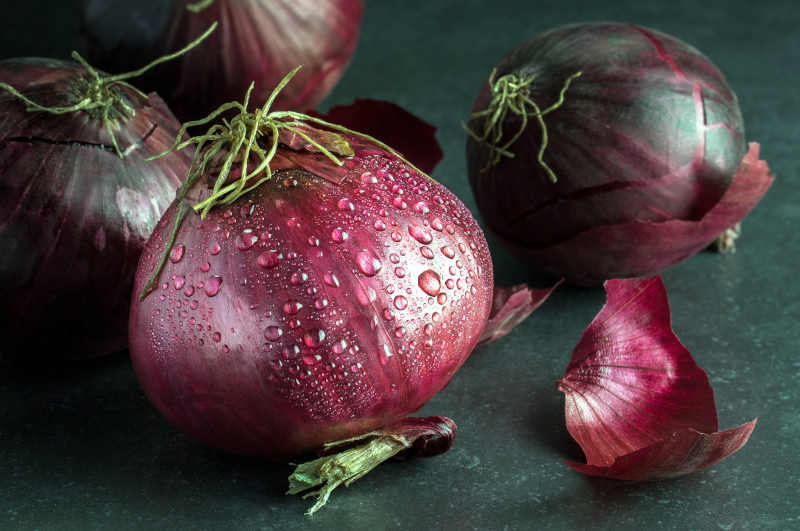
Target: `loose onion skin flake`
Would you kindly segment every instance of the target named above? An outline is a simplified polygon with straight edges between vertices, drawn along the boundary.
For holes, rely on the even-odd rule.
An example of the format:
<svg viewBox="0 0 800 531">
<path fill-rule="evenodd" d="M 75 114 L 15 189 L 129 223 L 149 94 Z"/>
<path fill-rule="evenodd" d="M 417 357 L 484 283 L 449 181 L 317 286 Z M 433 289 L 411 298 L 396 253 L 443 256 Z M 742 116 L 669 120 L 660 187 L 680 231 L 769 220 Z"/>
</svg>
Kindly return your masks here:
<svg viewBox="0 0 800 531">
<path fill-rule="evenodd" d="M 705 372 L 697 365 L 671 329 L 669 309 L 665 289 L 660 277 L 642 279 L 609 280 L 605 284 L 607 299 L 606 304 L 587 329 L 573 352 L 572 359 L 557 387 L 565 394 L 565 416 L 568 430 L 584 451 L 588 463 L 566 462 L 570 467 L 585 474 L 625 480 L 648 480 L 675 477 L 694 472 L 724 459 L 745 445 L 756 424 L 755 420 L 729 430 L 719 431 L 713 392 Z"/>
<path fill-rule="evenodd" d="M 134 2 L 123 0 L 84 0 L 83 29 L 93 52 L 89 59 L 102 67 L 129 68 L 129 58 L 156 57 L 195 38 L 214 21 L 219 23 L 219 31 L 193 53 L 174 63 L 164 65 L 145 80 L 145 86 L 160 93 L 182 121 L 195 119 L 205 115 L 226 102 L 240 100 L 251 81 L 255 81 L 253 104 L 262 106 L 270 90 L 291 70 L 299 64 L 305 65 L 293 83 L 279 94 L 272 108 L 304 111 L 313 107 L 327 96 L 343 74 L 355 50 L 360 31 L 363 8 L 363 0 L 224 0 L 202 1 L 180 0 L 141 0 Z"/>
<path fill-rule="evenodd" d="M 742 220 L 759 201 L 773 181 L 766 163 L 759 159 L 759 144 L 747 144 L 738 100 L 720 71 L 695 48 L 661 32 L 629 24 L 587 23 L 559 27 L 543 33 L 517 47 L 500 61 L 477 98 L 468 129 L 467 154 L 470 182 L 480 212 L 487 225 L 512 252 L 535 271 L 561 277 L 576 285 L 600 285 L 605 279 L 651 275 L 699 252 L 724 232 L 721 243 L 731 246 L 733 232 L 725 232 Z"/>
<path fill-rule="evenodd" d="M 130 313 L 131 355 L 136 372 L 148 397 L 168 420 L 195 438 L 224 450 L 281 460 L 312 450 L 346 447 L 344 452 L 299 466 L 291 480 L 290 493 L 320 487 L 315 512 L 338 484 L 350 484 L 382 461 L 412 448 L 427 448 L 422 455 L 447 450 L 455 434 L 455 424 L 447 418 L 406 419 L 447 384 L 481 338 L 491 315 L 504 315 L 488 332 L 492 338 L 501 336 L 547 296 L 517 288 L 515 297 L 500 296 L 493 309 L 493 273 L 488 248 L 478 224 L 458 198 L 382 142 L 311 116 L 259 108 L 250 113 L 245 105 L 231 104 L 240 112 L 223 127 L 215 124 L 206 135 L 183 142 L 201 144 L 185 188 L 156 227 L 142 255 L 135 283 L 137 297 Z M 432 129 L 421 128 L 416 141 L 437 147 Z M 381 119 L 409 118 L 387 111 Z"/>
<path fill-rule="evenodd" d="M 173 198 L 190 164 L 190 153 L 176 153 L 153 164 L 144 159 L 161 152 L 170 145 L 181 126 L 157 94 L 144 95 L 122 84 L 105 85 L 101 91 L 93 91 L 94 75 L 80 64 L 51 59 L 27 58 L 0 61 L 0 82 L 6 84 L 0 92 L 0 249 L 0 334 L 4 339 L 0 356 L 18 362 L 39 363 L 42 358 L 88 358 L 121 350 L 127 347 L 127 321 L 130 292 L 139 255 L 149 234 Z M 44 107 L 64 109 L 101 92 L 113 100 L 104 120 L 102 107 L 55 114 L 27 105 L 14 91 Z"/>
</svg>

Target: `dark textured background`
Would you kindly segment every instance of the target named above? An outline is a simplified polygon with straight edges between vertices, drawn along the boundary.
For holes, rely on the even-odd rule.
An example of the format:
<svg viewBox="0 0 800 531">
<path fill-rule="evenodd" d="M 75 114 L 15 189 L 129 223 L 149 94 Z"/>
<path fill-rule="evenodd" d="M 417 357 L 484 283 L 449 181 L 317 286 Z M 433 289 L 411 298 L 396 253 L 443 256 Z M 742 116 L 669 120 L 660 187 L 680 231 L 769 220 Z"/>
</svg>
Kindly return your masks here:
<svg viewBox="0 0 800 531">
<path fill-rule="evenodd" d="M 582 456 L 564 428 L 563 401 L 555 386 L 583 329 L 603 304 L 602 290 L 561 289 L 511 336 L 477 350 L 447 388 L 432 400 L 421 413 L 452 416 L 460 428 L 454 449 L 439 458 L 384 465 L 348 489 L 335 491 L 329 505 L 311 519 L 302 516 L 309 502 L 284 495 L 289 466 L 222 454 L 193 442 L 166 423 L 144 399 L 125 353 L 67 369 L 0 373 L 0 529 L 295 529 L 581 529 L 800 529 L 800 356 L 800 305 L 796 277 L 800 215 L 797 150 L 800 145 L 800 9 L 794 1 L 685 1 L 617 2 L 611 7 L 595 1 L 368 1 L 360 44 L 350 69 L 324 106 L 350 102 L 357 96 L 393 100 L 436 125 L 446 157 L 433 175 L 474 208 L 465 173 L 464 134 L 459 127 L 491 66 L 515 44 L 541 30 L 563 23 L 592 20 L 617 20 L 649 25 L 696 45 L 720 67 L 739 96 L 750 140 L 758 141 L 778 180 L 748 220 L 737 254 L 726 256 L 704 253 L 664 273 L 677 334 L 709 374 L 716 396 L 721 429 L 760 418 L 749 445 L 729 459 L 696 475 L 659 483 L 634 484 L 588 479 L 569 470 L 559 459 Z M 64 58 L 79 44 L 74 3 L 63 0 L 4 1 L 4 18 L 0 25 L 0 56 L 40 55 Z M 491 240 L 498 281 L 505 283 L 524 281 L 527 273 Z"/>
</svg>

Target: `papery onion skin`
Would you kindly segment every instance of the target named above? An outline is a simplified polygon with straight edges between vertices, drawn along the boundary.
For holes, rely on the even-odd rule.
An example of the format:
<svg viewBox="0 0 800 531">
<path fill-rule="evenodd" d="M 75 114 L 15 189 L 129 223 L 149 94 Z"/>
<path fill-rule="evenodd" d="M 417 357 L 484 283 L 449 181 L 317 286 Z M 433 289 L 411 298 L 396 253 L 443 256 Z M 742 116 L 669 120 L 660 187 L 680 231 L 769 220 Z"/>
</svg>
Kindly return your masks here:
<svg viewBox="0 0 800 531">
<path fill-rule="evenodd" d="M 174 244 L 185 250 L 180 261 L 168 260 L 155 292 L 131 305 L 131 354 L 135 370 L 148 397 L 171 422 L 199 440 L 225 450 L 280 459 L 396 422 L 415 410 L 446 385 L 477 343 L 492 306 L 492 264 L 483 234 L 467 209 L 451 192 L 381 149 L 347 135 L 356 155 L 346 162 L 346 178 L 323 178 L 298 168 L 280 170 L 269 180 L 228 207 L 213 209 L 205 220 L 191 213 L 183 222 Z M 143 288 L 163 250 L 177 208 L 173 203 L 149 240 L 137 273 L 135 290 Z"/>
<path fill-rule="evenodd" d="M 127 320 L 131 286 L 141 250 L 152 229 L 175 196 L 175 190 L 189 166 L 190 152 L 173 155 L 155 164 L 144 159 L 169 147 L 180 126 L 162 100 L 153 93 L 146 100 L 127 88 L 118 86 L 119 93 L 135 110 L 135 117 L 119 120 L 115 136 L 125 158 L 116 153 L 102 121 L 82 111 L 58 115 L 28 111 L 24 102 L 0 89 L 0 249 L 0 333 L 4 338 L 2 356 L 18 362 L 40 362 L 43 356 L 53 358 L 87 358 L 122 350 L 127 346 Z M 34 101 L 45 106 L 64 106 L 76 103 L 72 93 L 76 81 L 91 75 L 78 65 L 52 59 L 28 58 L 0 61 L 0 81 L 6 82 Z"/>
<path fill-rule="evenodd" d="M 743 192 L 747 199 L 710 222 L 705 218 L 720 202 L 743 164 L 747 149 L 738 101 L 721 72 L 695 48 L 663 33 L 636 25 L 613 23 L 587 23 L 557 27 L 522 44 L 498 63 L 496 77 L 507 75 L 534 76 L 530 96 L 543 109 L 557 101 L 566 81 L 575 74 L 560 106 L 543 117 L 549 138 L 542 158 L 558 179 L 554 183 L 537 158 L 543 139 L 540 127 L 532 118 L 521 138 L 509 149 L 515 154 L 486 169 L 491 150 L 470 137 L 467 152 L 470 181 L 479 210 L 487 225 L 514 254 L 537 271 L 565 278 L 572 284 L 597 285 L 609 278 L 651 275 L 694 254 L 744 217 L 755 205 L 772 182 L 766 163 Z M 484 110 L 489 103 L 489 87 L 485 84 L 475 103 L 474 111 Z M 505 124 L 504 131 L 515 132 L 520 123 L 516 117 Z M 482 119 L 473 119 L 468 126 L 476 132 L 482 128 Z M 607 239 L 617 242 L 610 250 Z"/>
<path fill-rule="evenodd" d="M 607 303 L 585 331 L 558 386 L 565 395 L 565 416 L 568 430 L 584 451 L 587 463 L 566 462 L 574 470 L 591 475 L 628 480 L 648 480 L 675 477 L 697 471 L 724 459 L 744 446 L 755 426 L 755 420 L 729 430 L 719 431 L 714 395 L 707 376 L 672 331 L 665 288 L 660 277 L 612 280 L 605 283 Z"/>
<path fill-rule="evenodd" d="M 124 2 L 110 11 L 122 12 L 126 19 L 138 15 L 152 21 L 153 26 L 164 25 L 164 31 L 155 38 L 132 37 L 117 43 L 104 35 L 103 20 L 98 14 L 99 7 L 90 2 L 84 9 L 84 31 L 91 43 L 123 48 L 138 58 L 143 55 L 155 58 L 180 48 L 197 37 L 214 21 L 219 21 L 219 30 L 200 46 L 179 60 L 163 65 L 144 80 L 144 86 L 161 94 L 181 121 L 195 120 L 227 102 L 241 100 L 251 82 L 256 81 L 250 104 L 261 107 L 272 88 L 290 71 L 298 65 L 304 65 L 292 84 L 279 94 L 271 109 L 308 110 L 323 100 L 340 78 L 354 53 L 360 31 L 363 0 L 217 0 L 198 12 L 187 11 L 187 5 L 198 3 L 193 0 L 172 0 L 168 20 L 164 22 L 163 4 L 146 9 Z M 114 50 L 96 48 L 90 59 L 100 66 L 128 69 L 127 59 Z M 152 40 L 149 48 L 145 40 Z"/>
</svg>

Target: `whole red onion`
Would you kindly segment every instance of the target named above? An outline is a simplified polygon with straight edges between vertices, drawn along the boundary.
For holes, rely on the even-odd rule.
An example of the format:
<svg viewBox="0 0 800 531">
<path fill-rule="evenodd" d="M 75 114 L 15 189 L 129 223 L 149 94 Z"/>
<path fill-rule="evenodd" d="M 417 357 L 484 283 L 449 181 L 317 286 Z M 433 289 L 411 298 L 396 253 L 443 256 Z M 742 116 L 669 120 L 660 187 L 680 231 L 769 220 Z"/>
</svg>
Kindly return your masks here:
<svg viewBox="0 0 800 531">
<path fill-rule="evenodd" d="M 229 101 L 241 99 L 252 80 L 256 82 L 252 101 L 257 105 L 263 104 L 269 91 L 291 70 L 299 64 L 305 65 L 292 84 L 280 94 L 272 108 L 305 110 L 313 107 L 326 97 L 341 76 L 355 50 L 363 11 L 363 0 L 214 0 L 210 2 L 175 0 L 171 3 L 87 0 L 84 4 L 84 32 L 88 38 L 91 61 L 103 67 L 129 68 L 127 56 L 136 58 L 160 56 L 192 40 L 214 21 L 219 21 L 220 30 L 194 51 L 180 60 L 163 66 L 146 79 L 147 87 L 159 91 L 181 120 L 194 119 Z M 130 31 L 132 26 L 143 30 Z"/>
<path fill-rule="evenodd" d="M 145 96 L 124 83 L 111 83 L 106 75 L 73 63 L 47 59 L 28 58 L 0 61 L 0 216 L 0 333 L 4 337 L 2 355 L 30 363 L 31 353 L 44 353 L 52 357 L 89 357 L 123 349 L 127 346 L 127 321 L 130 292 L 136 265 L 147 237 L 172 199 L 191 162 L 187 154 L 174 154 L 154 164 L 144 159 L 168 148 L 181 126 L 156 94 Z"/>
<path fill-rule="evenodd" d="M 204 219 L 190 213 L 183 222 L 154 293 L 131 305 L 130 346 L 134 367 L 149 398 L 170 421 L 201 441 L 230 451 L 282 458 L 391 423 L 420 408 L 431 396 L 447 384 L 478 341 L 492 305 L 492 265 L 482 232 L 464 205 L 445 188 L 383 150 L 367 146 L 357 148 L 342 179 L 328 180 L 299 167 L 277 171 L 270 180 L 225 208 L 215 209 Z M 177 202 L 169 209 L 146 245 L 134 285 L 137 292 L 144 287 L 164 250 L 176 214 Z"/>
<path fill-rule="evenodd" d="M 758 146 L 753 143 L 748 153 L 738 101 L 719 70 L 695 48 L 663 33 L 633 25 L 614 23 L 587 23 L 559 27 L 526 41 L 502 59 L 475 102 L 467 148 L 470 182 L 480 211 L 490 229 L 516 254 L 535 269 L 563 277 L 577 284 L 597 284 L 608 278 L 649 275 L 696 253 L 751 211 L 773 180 L 765 163 L 758 160 Z"/>
</svg>

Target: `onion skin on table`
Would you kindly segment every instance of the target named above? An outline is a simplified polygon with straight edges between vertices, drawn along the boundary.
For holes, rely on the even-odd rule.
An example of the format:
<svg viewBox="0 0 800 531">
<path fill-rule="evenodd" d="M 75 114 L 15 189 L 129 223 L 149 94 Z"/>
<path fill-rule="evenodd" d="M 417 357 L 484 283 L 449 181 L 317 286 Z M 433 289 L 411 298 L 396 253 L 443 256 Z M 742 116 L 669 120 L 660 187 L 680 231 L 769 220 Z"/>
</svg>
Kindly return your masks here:
<svg viewBox="0 0 800 531">
<path fill-rule="evenodd" d="M 144 160 L 169 147 L 180 126 L 162 100 L 155 93 L 145 97 L 119 84 L 113 89 L 135 113 L 112 114 L 114 136 L 123 156 L 116 152 L 103 120 L 85 111 L 54 115 L 46 112 L 31 112 L 23 101 L 7 91 L 0 91 L 0 246 L 5 250 L 0 258 L 0 332 L 4 337 L 3 358 L 25 363 L 39 363 L 43 358 L 88 358 L 121 350 L 127 347 L 127 319 L 133 276 L 145 241 L 174 196 L 189 166 L 191 152 L 175 154 L 155 164 Z M 49 59 L 25 58 L 0 61 L 0 79 L 40 105 L 55 107 L 74 105 L 84 82 L 92 76 L 78 64 Z"/>
<path fill-rule="evenodd" d="M 598 285 L 610 278 L 651 275 L 697 253 L 748 214 L 773 182 L 766 163 L 759 160 L 759 144 L 747 144 L 737 98 L 722 74 L 699 50 L 664 33 L 630 24 L 588 23 L 557 27 L 521 44 L 497 64 L 492 80 L 526 80 L 530 84 L 520 91 L 538 106 L 541 116 L 530 105 L 527 125 L 520 137 L 501 154 L 490 142 L 477 140 L 491 120 L 482 114 L 470 120 L 467 153 L 470 181 L 478 207 L 489 229 L 520 259 L 535 271 L 565 278 L 571 284 Z M 521 117 L 511 111 L 502 126 L 503 142 L 520 129 Z M 476 99 L 474 112 L 486 111 L 495 95 L 487 82 Z"/>
</svg>

